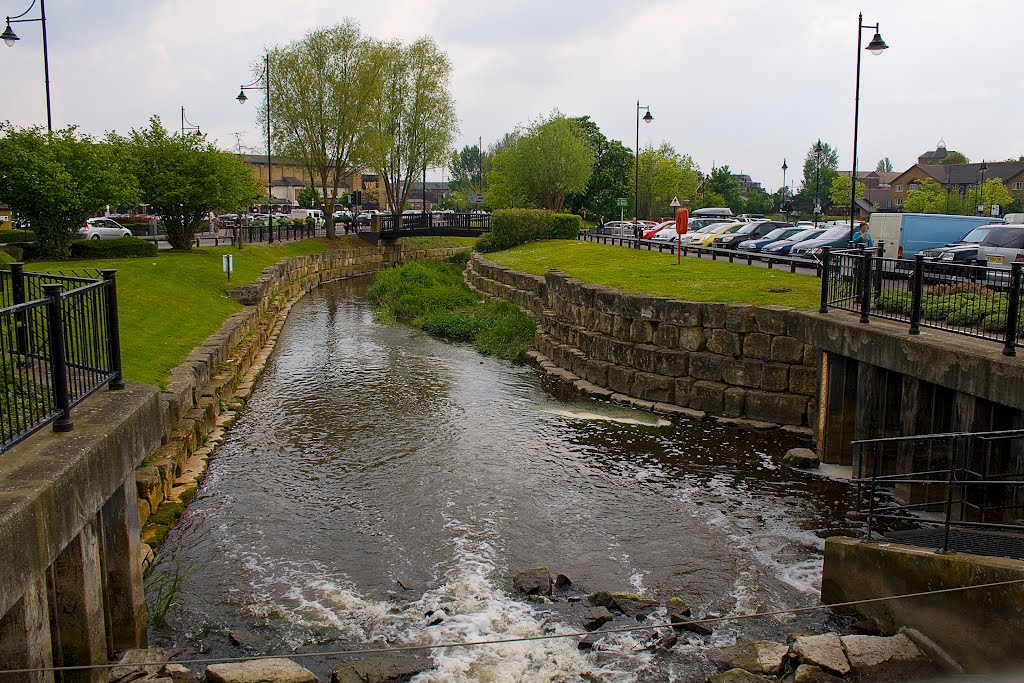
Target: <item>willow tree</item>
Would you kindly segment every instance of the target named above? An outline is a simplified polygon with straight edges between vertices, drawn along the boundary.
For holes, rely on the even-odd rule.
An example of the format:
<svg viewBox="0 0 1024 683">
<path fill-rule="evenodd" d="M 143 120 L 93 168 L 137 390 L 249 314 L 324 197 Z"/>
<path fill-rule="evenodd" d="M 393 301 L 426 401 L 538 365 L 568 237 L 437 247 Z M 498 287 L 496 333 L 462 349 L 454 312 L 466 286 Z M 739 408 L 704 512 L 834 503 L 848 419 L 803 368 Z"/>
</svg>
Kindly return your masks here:
<svg viewBox="0 0 1024 683">
<path fill-rule="evenodd" d="M 383 184 L 388 205 L 396 213 L 403 210 L 414 182 L 426 168 L 443 165 L 448 162 L 457 128 L 454 100 L 450 92 L 451 64 L 448 57 L 431 38 L 422 38 L 408 45 L 395 41 L 378 44 L 375 51 L 377 64 L 382 81 L 374 90 L 376 101 L 368 113 L 368 133 L 365 160 L 376 172 Z"/>
<path fill-rule="evenodd" d="M 334 238 L 335 230 L 332 218 L 343 180 L 360 169 L 366 150 L 367 122 L 371 117 L 381 85 L 375 41 L 363 35 L 357 23 L 349 20 L 331 27 L 313 30 L 301 39 L 270 51 L 270 117 L 274 138 L 284 153 L 304 166 L 322 191 L 328 238 Z"/>
</svg>

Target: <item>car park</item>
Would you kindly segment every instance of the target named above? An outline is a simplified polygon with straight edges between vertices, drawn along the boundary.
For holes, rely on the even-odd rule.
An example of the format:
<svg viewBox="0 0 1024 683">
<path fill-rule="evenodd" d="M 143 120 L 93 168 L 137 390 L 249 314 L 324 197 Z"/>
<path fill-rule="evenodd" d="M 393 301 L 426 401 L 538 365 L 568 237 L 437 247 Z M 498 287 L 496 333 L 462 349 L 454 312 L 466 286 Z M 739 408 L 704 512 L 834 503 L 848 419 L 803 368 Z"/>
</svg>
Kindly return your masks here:
<svg viewBox="0 0 1024 683">
<path fill-rule="evenodd" d="M 837 248 L 845 248 L 849 246 L 850 241 L 849 224 L 837 226 L 828 229 L 818 237 L 798 243 L 790 251 L 790 255 L 795 257 L 810 258 L 817 258 L 823 251 L 824 247 Z"/>
<path fill-rule="evenodd" d="M 764 236 L 773 230 L 783 227 L 789 227 L 788 223 L 769 221 L 756 221 L 746 223 L 736 230 L 717 236 L 711 241 L 710 246 L 717 248 L 735 249 L 740 243 L 753 238 Z"/>
<path fill-rule="evenodd" d="M 684 243 L 687 246 L 708 246 L 712 241 L 716 237 L 734 232 L 746 224 L 743 222 L 725 222 L 711 225 L 706 231 L 702 231 L 694 234 L 688 242 Z"/>
<path fill-rule="evenodd" d="M 664 230 L 670 228 L 674 233 L 675 229 L 675 220 L 670 221 L 664 221 L 655 225 L 645 230 L 643 235 L 643 239 L 648 240 L 653 239 L 655 235 Z"/>
<path fill-rule="evenodd" d="M 778 227 L 759 238 L 748 239 L 737 244 L 737 250 L 758 252 L 764 247 L 775 242 L 787 239 L 799 233 L 807 232 L 809 226 L 798 225 L 796 226 Z"/>
<path fill-rule="evenodd" d="M 776 256 L 783 255 L 789 255 L 792 248 L 796 245 L 819 237 L 826 232 L 826 228 L 820 227 L 806 229 L 790 236 L 789 238 L 770 243 L 761 248 L 762 253 L 768 254 Z"/>
<path fill-rule="evenodd" d="M 77 238 L 94 240 L 105 239 L 114 239 L 133 236 L 131 231 L 118 223 L 108 218 L 89 218 L 86 222 L 77 232 Z"/>
<path fill-rule="evenodd" d="M 966 264 L 978 258 L 979 254 L 979 245 L 997 225 L 985 225 L 972 229 L 955 242 L 942 247 L 927 249 L 920 252 L 926 262 L 932 262 Z"/>
</svg>

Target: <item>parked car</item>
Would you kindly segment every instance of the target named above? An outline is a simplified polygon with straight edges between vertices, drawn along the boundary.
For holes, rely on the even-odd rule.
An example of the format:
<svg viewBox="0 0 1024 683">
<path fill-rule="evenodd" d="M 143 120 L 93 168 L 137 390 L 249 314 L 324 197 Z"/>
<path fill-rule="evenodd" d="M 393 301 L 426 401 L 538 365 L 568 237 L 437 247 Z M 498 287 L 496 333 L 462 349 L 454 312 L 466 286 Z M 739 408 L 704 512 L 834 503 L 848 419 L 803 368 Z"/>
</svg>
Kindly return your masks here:
<svg viewBox="0 0 1024 683">
<path fill-rule="evenodd" d="M 848 224 L 828 229 L 818 237 L 798 243 L 790 251 L 790 256 L 808 258 L 815 258 L 821 254 L 824 247 L 839 248 L 845 248 L 849 246 L 850 233 Z"/>
<path fill-rule="evenodd" d="M 217 217 L 217 221 L 221 227 L 233 227 L 238 225 L 239 221 L 239 214 L 222 214 Z"/>
<path fill-rule="evenodd" d="M 926 249 L 920 252 L 926 262 L 933 262 L 965 264 L 979 257 L 978 246 L 997 225 L 985 225 L 972 229 L 955 242 L 938 248 Z"/>
<path fill-rule="evenodd" d="M 1015 262 L 1024 262 L 1024 226 L 1015 225 L 1011 226 L 998 226 L 992 229 L 982 240 L 978 246 L 979 256 L 989 267 L 1008 268 Z"/>
<path fill-rule="evenodd" d="M 789 227 L 788 223 L 769 221 L 757 221 L 745 223 L 737 230 L 717 236 L 711 241 L 710 246 L 718 248 L 735 249 L 740 243 L 755 237 L 761 237 L 778 228 Z"/>
<path fill-rule="evenodd" d="M 758 252 L 764 247 L 774 242 L 787 239 L 799 233 L 805 232 L 809 230 L 809 226 L 797 225 L 798 226 L 778 227 L 765 234 L 763 237 L 750 239 L 740 242 L 737 246 L 737 250 Z"/>
<path fill-rule="evenodd" d="M 806 241 L 815 239 L 826 232 L 826 228 L 819 227 L 806 229 L 792 235 L 788 238 L 773 242 L 763 246 L 760 252 L 773 255 L 789 255 L 791 250 L 795 245 L 800 244 Z"/>
<path fill-rule="evenodd" d="M 687 231 L 680 239 L 683 245 L 697 244 L 703 241 L 709 234 L 717 230 L 722 226 L 731 224 L 718 221 L 703 224 L 695 226 L 692 218 L 688 225 Z M 720 233 L 715 232 L 716 235 Z"/>
<path fill-rule="evenodd" d="M 79 228 L 77 235 L 77 239 L 90 239 L 94 240 L 105 239 L 114 239 L 133 236 L 131 231 L 118 223 L 108 218 L 89 218 L 83 227 Z"/>
<path fill-rule="evenodd" d="M 720 223 L 710 226 L 708 231 L 695 234 L 693 238 L 688 242 L 688 246 L 709 246 L 714 239 L 719 236 L 735 232 L 747 224 L 745 222 L 731 221 L 733 222 Z"/>
<path fill-rule="evenodd" d="M 643 235 L 643 239 L 648 240 L 653 239 L 655 235 L 663 230 L 670 228 L 675 233 L 675 220 L 671 221 L 666 221 L 656 224 L 656 225 L 645 230 Z"/>
</svg>

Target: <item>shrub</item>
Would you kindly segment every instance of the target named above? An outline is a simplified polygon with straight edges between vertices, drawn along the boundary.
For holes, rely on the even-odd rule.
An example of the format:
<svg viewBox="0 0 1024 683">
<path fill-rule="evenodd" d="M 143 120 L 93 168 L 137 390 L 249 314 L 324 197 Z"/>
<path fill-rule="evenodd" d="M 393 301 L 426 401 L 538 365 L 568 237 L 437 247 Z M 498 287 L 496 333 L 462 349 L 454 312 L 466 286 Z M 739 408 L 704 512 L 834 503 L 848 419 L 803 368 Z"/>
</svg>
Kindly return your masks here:
<svg viewBox="0 0 1024 683">
<path fill-rule="evenodd" d="M 881 292 L 878 297 L 875 304 L 877 308 L 887 312 L 910 314 L 912 307 L 912 297 L 910 293 L 886 289 Z"/>
<path fill-rule="evenodd" d="M 550 239 L 565 239 L 576 240 L 582 227 L 582 219 L 579 215 L 562 213 L 553 215 Z"/>
<path fill-rule="evenodd" d="M 17 244 L 36 241 L 35 235 L 32 231 L 24 230 L 5 230 L 0 233 L 0 243 L 9 244 Z"/>
<path fill-rule="evenodd" d="M 6 266 L 15 261 L 15 257 L 5 251 L 0 250 L 0 266 Z"/>
<path fill-rule="evenodd" d="M 71 257 L 82 258 L 107 258 L 130 257 L 149 257 L 157 255 L 157 247 L 155 242 L 144 240 L 134 237 L 127 237 L 110 240 L 82 240 L 71 243 Z"/>
<path fill-rule="evenodd" d="M 491 230 L 478 241 L 477 248 L 483 252 L 501 251 L 522 244 L 546 238 L 551 234 L 554 214 L 546 210 L 528 209 L 506 209 L 493 212 Z"/>
</svg>

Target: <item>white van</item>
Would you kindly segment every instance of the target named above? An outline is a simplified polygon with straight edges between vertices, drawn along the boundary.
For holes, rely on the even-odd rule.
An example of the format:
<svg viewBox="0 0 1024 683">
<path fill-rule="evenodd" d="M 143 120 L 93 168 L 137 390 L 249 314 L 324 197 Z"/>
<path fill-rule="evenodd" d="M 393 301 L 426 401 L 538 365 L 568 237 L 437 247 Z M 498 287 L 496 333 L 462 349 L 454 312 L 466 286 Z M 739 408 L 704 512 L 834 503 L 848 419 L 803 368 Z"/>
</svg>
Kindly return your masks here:
<svg viewBox="0 0 1024 683">
<path fill-rule="evenodd" d="M 293 209 L 290 213 L 290 218 L 294 220 L 297 219 L 304 220 L 308 217 L 314 218 L 318 225 L 324 221 L 324 215 L 321 209 Z"/>
</svg>

